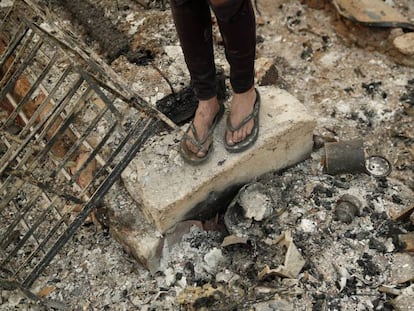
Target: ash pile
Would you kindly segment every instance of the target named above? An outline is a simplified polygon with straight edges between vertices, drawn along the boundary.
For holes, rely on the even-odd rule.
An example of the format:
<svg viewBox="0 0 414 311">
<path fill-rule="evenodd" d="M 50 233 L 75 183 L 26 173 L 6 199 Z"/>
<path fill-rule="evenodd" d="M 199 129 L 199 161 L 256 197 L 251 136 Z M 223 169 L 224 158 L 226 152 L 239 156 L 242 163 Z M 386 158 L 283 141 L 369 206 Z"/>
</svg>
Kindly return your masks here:
<svg viewBox="0 0 414 311">
<path fill-rule="evenodd" d="M 333 4 L 341 1 L 258 1 L 258 71 L 264 76 L 260 83 L 273 85 L 288 90 L 308 106 L 319 117 L 315 138 L 315 148 L 309 159 L 284 171 L 271 172 L 244 186 L 228 203 L 215 207 L 219 211 L 213 218 L 184 221 L 165 234 L 167 242 L 160 251 L 160 270 L 152 274 L 139 264 L 112 239 L 105 214 L 96 213 L 99 223 L 89 220 L 83 225 L 33 285 L 32 292 L 46 301 L 56 301 L 48 307 L 54 309 L 167 310 L 412 310 L 414 275 L 413 131 L 412 124 L 414 97 L 412 54 L 401 41 L 409 44 L 411 32 L 403 27 L 374 27 L 344 18 Z M 172 91 L 164 78 L 176 89 L 189 84 L 169 12 L 157 1 L 148 2 L 120 0 L 116 1 L 88 1 L 100 9 L 120 31 L 133 39 L 127 43 L 136 54 L 133 58 L 125 49 L 105 51 L 88 32 L 65 11 L 60 12 L 63 21 L 69 24 L 110 63 L 112 68 L 130 82 L 132 88 L 154 105 Z M 360 156 L 356 166 L 346 166 L 342 171 L 327 173 L 326 147 L 330 143 L 348 141 L 352 138 L 363 138 L 363 169 Z M 43 309 L 18 291 L 1 291 L 0 302 L 6 309 Z M 119 180 L 104 199 L 108 208 L 113 203 L 126 209 L 136 205 Z M 385 1 L 408 18 L 411 23 L 414 9 L 410 0 Z M 388 161 L 373 162 L 368 173 L 366 159 L 379 155 Z M 227 71 L 224 55 L 218 53 L 216 61 Z M 53 10 L 59 9 L 59 1 L 50 1 Z M 220 53 L 220 38 L 216 31 L 215 42 Z"/>
<path fill-rule="evenodd" d="M 166 287 L 182 288 L 176 300 L 183 305 L 218 310 L 394 310 L 410 310 L 412 295 L 413 263 L 412 250 L 413 224 L 409 217 L 412 212 L 412 190 L 393 178 L 374 178 L 366 174 L 329 176 L 318 174 L 314 161 L 310 160 L 282 173 L 263 176 L 260 181 L 244 186 L 228 207 L 222 219 L 216 218 L 204 223 L 188 223 L 188 232 L 181 237 L 181 242 L 172 246 L 164 260 L 164 266 L 159 280 Z M 401 210 L 401 206 L 406 206 L 404 213 L 392 218 L 388 215 Z"/>
</svg>

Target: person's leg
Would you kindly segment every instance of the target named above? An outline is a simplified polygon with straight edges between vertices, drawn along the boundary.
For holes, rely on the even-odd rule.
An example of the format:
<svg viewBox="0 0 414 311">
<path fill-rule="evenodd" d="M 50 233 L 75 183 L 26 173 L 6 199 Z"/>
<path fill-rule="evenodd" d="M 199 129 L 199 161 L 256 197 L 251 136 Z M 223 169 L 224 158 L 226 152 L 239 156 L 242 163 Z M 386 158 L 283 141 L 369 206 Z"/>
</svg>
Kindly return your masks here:
<svg viewBox="0 0 414 311">
<path fill-rule="evenodd" d="M 230 81 L 234 92 L 231 107 L 230 118 L 230 122 L 233 127 L 237 127 L 253 110 L 253 106 L 256 98 L 256 93 L 254 89 L 254 64 L 256 48 L 256 28 L 254 11 L 250 0 L 209 0 L 212 8 L 215 13 L 224 44 L 226 57 L 230 65 Z M 254 124 L 254 120 L 252 119 L 239 129 L 233 132 L 229 131 L 226 134 L 226 140 L 228 145 L 232 145 L 245 139 L 252 131 Z"/>
<path fill-rule="evenodd" d="M 199 138 L 201 141 L 206 136 L 219 109 L 216 93 L 214 54 L 213 52 L 212 29 L 211 15 L 209 6 L 206 0 L 171 0 L 171 4 L 172 14 L 186 62 L 194 87 L 199 103 L 193 122 Z M 187 147 L 199 157 L 203 157 L 206 153 L 209 146 L 205 146 L 201 151 L 189 141 L 191 140 L 186 140 Z M 189 135 L 193 137 L 193 133 L 189 132 Z"/>
</svg>

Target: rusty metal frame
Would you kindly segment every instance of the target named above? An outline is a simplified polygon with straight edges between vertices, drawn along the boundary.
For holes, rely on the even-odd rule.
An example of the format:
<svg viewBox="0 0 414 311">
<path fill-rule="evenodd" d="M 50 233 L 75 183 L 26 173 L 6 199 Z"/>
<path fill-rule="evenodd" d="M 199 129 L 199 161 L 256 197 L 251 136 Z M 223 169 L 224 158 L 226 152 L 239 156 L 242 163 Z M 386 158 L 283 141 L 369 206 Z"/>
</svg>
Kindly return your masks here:
<svg viewBox="0 0 414 311">
<path fill-rule="evenodd" d="M 20 25 L 11 25 L 4 21 L 0 28 L 0 34 L 7 34 L 9 38 L 0 57 L 0 106 L 8 108 L 0 116 L 0 289 L 7 289 L 12 284 L 17 284 L 14 288 L 28 289 L 42 273 L 60 250 L 76 232 L 142 146 L 166 117 L 147 105 L 143 100 L 126 90 L 118 80 L 114 81 L 99 62 L 86 59 L 87 52 L 70 41 L 70 36 L 63 38 L 47 32 L 30 19 L 20 18 Z M 78 181 L 93 163 L 92 178 L 84 184 Z M 119 108 L 130 111 L 132 116 L 125 116 Z M 25 83 L 27 88 L 19 91 L 18 86 Z M 80 154 L 87 154 L 86 158 L 79 162 Z M 63 154 L 59 148 L 62 144 Z"/>
</svg>

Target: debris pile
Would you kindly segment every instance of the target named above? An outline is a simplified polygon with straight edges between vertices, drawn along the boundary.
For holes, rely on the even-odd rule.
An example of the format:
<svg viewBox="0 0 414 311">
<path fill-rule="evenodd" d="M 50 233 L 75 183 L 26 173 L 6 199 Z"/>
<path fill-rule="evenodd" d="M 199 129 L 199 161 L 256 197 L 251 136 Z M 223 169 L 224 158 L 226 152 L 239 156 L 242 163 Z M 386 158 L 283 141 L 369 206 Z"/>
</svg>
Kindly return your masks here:
<svg viewBox="0 0 414 311">
<path fill-rule="evenodd" d="M 258 17 L 258 69 L 263 84 L 271 84 L 288 90 L 318 116 L 314 150 L 306 161 L 280 172 L 270 172 L 242 187 L 229 205 L 216 208 L 224 211 L 213 218 L 182 223 L 166 235 L 168 241 L 160 251 L 160 269 L 153 275 L 141 267 L 110 235 L 109 221 L 102 221 L 103 226 L 84 225 L 32 287 L 33 292 L 51 301 L 59 301 L 55 309 L 64 306 L 68 309 L 221 310 L 411 310 L 414 293 L 413 249 L 414 217 L 413 81 L 414 73 L 410 52 L 411 32 L 401 28 L 379 28 L 357 23 L 337 14 L 337 9 L 329 1 L 276 1 L 258 0 L 257 5 Z M 121 0 L 118 10 L 111 1 L 90 1 L 106 10 L 111 21 L 134 38 L 134 42 L 144 49 L 154 51 L 154 63 L 177 90 L 189 84 L 184 62 L 179 56 L 178 43 L 170 15 L 151 2 L 145 9 L 135 1 Z M 150 66 L 138 67 L 122 55 L 111 63 L 112 67 L 131 83 L 131 87 L 153 104 L 170 94 L 171 89 L 159 72 Z M 339 172 L 326 173 L 326 144 L 359 139 L 363 141 L 366 171 L 344 169 Z M 41 309 L 17 291 L 1 291 L 0 304 L 6 308 Z M 120 209 L 139 208 L 118 181 L 108 195 L 107 203 L 116 201 Z M 412 25 L 413 7 L 409 0 L 384 1 L 393 5 Z M 219 44 L 216 61 L 224 71 L 229 70 Z M 138 224 L 140 219 L 124 219 Z"/>
</svg>

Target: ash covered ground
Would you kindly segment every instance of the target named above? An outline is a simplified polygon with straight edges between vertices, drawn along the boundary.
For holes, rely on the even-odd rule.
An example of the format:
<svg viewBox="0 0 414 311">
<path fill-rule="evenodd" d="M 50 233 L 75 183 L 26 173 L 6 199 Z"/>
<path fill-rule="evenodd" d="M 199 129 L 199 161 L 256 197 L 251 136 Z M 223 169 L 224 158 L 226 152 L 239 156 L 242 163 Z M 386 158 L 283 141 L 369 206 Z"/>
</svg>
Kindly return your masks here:
<svg viewBox="0 0 414 311">
<path fill-rule="evenodd" d="M 393 170 L 387 178 L 376 178 L 362 173 L 331 176 L 323 173 L 321 162 L 324 148 L 316 148 L 309 159 L 282 172 L 271 172 L 255 180 L 263 185 L 272 202 L 271 212 L 262 221 L 250 220 L 244 223 L 247 243 L 221 247 L 225 233 L 222 229 L 220 216 L 212 231 L 194 227 L 163 260 L 162 271 L 153 276 L 122 249 L 111 237 L 106 229 L 90 224 L 84 225 L 53 261 L 33 287 L 33 291 L 48 299 L 61 302 L 54 308 L 65 307 L 70 310 L 380 310 L 402 310 L 396 299 L 414 280 L 402 278 L 397 268 L 400 262 L 411 262 L 398 236 L 414 231 L 413 223 L 406 216 L 397 221 L 390 218 L 390 212 L 413 204 L 414 174 L 413 122 L 414 106 L 414 67 L 404 65 L 405 60 L 390 51 L 390 39 L 402 30 L 364 27 L 342 20 L 329 2 L 301 1 L 257 0 L 257 59 L 272 59 L 278 73 L 273 83 L 295 95 L 318 120 L 316 135 L 319 141 L 342 141 L 358 138 L 363 139 L 367 155 L 382 155 L 391 162 Z M 131 87 L 153 104 L 172 92 L 165 76 L 177 91 L 190 83 L 167 4 L 153 2 L 143 5 L 137 1 L 128 0 L 111 1 L 91 1 L 128 41 L 127 51 L 118 46 L 100 46 L 95 37 L 61 7 L 60 1 L 49 1 L 50 8 L 58 13 L 64 23 L 70 25 L 82 39 L 108 61 L 116 72 L 130 82 Z M 285 250 L 273 242 L 285 231 L 290 231 L 294 242 L 305 263 L 297 277 L 289 278 L 260 273 L 267 267 L 273 270 L 283 263 Z M 8 310 L 42 309 L 19 293 L 2 291 L 0 298 L 1 309 Z M 336 213 L 338 201 L 344 195 L 352 195 L 360 203 L 357 214 L 343 220 Z M 414 8 L 411 0 L 387 1 L 407 17 L 414 17 Z M 228 72 L 219 34 L 215 28 L 216 64 Z M 127 205 L 130 198 L 118 183 L 116 192 Z M 408 266 L 402 275 L 411 275 L 413 268 Z"/>
</svg>

